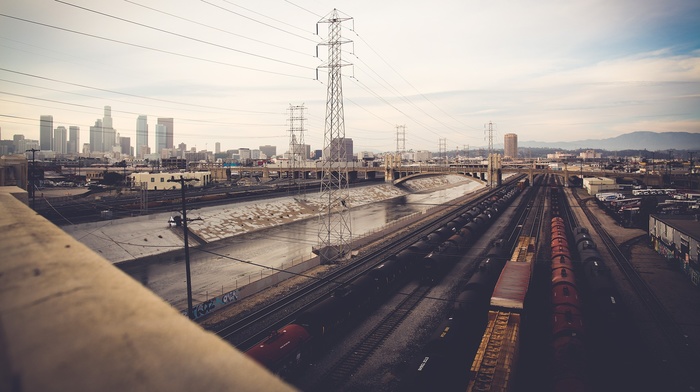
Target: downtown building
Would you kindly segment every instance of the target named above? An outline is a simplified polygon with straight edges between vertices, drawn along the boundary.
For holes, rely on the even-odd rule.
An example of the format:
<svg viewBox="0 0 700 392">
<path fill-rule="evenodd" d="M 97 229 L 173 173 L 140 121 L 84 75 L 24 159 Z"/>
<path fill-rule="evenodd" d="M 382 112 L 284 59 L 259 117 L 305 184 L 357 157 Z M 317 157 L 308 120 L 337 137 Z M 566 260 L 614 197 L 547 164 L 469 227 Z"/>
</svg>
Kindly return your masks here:
<svg viewBox="0 0 700 392">
<path fill-rule="evenodd" d="M 329 161 L 335 162 L 342 161 L 350 162 L 355 160 L 354 156 L 353 147 L 353 140 L 350 138 L 335 138 L 331 140 L 330 145 L 323 150 L 323 159 Z"/>
<path fill-rule="evenodd" d="M 40 118 L 40 149 L 46 151 L 51 151 L 53 148 L 53 115 L 41 115 Z"/>
<path fill-rule="evenodd" d="M 517 134 L 512 133 L 504 134 L 504 159 L 513 159 L 511 160 L 517 159 L 518 153 L 518 147 Z"/>
<path fill-rule="evenodd" d="M 136 130 L 136 156 L 141 159 L 143 159 L 145 155 L 150 154 L 150 150 L 148 147 L 148 124 L 146 115 L 139 115 L 137 119 Z"/>
</svg>

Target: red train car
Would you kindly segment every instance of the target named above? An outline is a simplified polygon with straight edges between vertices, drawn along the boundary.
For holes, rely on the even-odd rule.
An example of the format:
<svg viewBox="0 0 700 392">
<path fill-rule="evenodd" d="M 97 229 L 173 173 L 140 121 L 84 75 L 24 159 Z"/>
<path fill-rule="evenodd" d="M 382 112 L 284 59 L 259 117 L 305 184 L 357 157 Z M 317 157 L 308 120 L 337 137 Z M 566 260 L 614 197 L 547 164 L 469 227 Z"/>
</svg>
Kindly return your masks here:
<svg viewBox="0 0 700 392">
<path fill-rule="evenodd" d="M 246 351 L 246 354 L 268 369 L 275 369 L 278 374 L 284 375 L 303 365 L 311 337 L 306 328 L 296 324 L 290 324 L 275 332 L 269 337 L 255 346 Z"/>
</svg>

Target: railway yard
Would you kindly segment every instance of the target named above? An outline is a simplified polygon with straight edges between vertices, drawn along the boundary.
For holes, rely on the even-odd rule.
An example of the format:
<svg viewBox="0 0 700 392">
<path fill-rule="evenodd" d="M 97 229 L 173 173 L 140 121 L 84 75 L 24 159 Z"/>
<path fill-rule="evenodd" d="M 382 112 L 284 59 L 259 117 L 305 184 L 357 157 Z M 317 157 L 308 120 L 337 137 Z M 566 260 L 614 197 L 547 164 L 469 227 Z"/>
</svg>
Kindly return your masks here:
<svg viewBox="0 0 700 392">
<path fill-rule="evenodd" d="M 211 330 L 303 391 L 497 390 L 500 385 L 516 391 L 541 391 L 696 390 L 700 325 L 700 292 L 648 247 L 644 230 L 621 228 L 578 189 L 563 189 L 554 179 L 537 176 L 532 187 L 512 184 L 490 194 L 479 194 L 462 200 L 465 207 L 446 209 L 442 218 L 431 218 L 420 227 L 408 227 L 362 249 L 355 263 L 317 268 L 201 321 L 204 327 Z M 555 243 L 570 247 L 570 267 L 555 267 L 555 262 L 565 258 L 555 251 Z M 561 280 L 562 268 L 577 278 Z"/>
</svg>

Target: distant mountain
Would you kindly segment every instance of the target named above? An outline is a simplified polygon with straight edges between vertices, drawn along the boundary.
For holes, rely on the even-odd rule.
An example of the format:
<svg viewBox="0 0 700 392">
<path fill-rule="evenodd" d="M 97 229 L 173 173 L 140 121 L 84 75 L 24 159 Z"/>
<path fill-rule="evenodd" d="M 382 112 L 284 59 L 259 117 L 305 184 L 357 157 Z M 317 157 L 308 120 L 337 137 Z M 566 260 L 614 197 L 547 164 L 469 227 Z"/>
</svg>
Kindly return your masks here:
<svg viewBox="0 0 700 392">
<path fill-rule="evenodd" d="M 661 133 L 644 131 L 638 131 L 611 138 L 603 139 L 590 139 L 568 142 L 518 141 L 518 147 L 539 147 L 561 149 L 565 150 L 588 149 L 602 149 L 610 151 L 627 150 L 642 150 L 646 149 L 650 151 L 667 150 L 671 149 L 682 150 L 696 150 L 700 149 L 700 134 L 696 133 L 682 132 L 665 132 Z"/>
</svg>

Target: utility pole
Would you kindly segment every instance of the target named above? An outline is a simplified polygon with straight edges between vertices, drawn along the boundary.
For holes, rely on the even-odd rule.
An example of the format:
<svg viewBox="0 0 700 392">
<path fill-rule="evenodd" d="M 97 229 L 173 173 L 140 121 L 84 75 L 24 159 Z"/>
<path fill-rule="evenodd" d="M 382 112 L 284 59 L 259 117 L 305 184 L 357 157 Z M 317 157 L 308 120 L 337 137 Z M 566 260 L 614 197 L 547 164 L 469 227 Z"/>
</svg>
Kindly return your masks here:
<svg viewBox="0 0 700 392">
<path fill-rule="evenodd" d="M 192 301 L 191 276 L 189 252 L 187 219 L 186 212 L 185 186 L 188 181 L 198 181 L 198 179 L 186 179 L 181 175 L 179 179 L 171 179 L 166 182 L 176 182 L 180 184 L 181 188 L 182 212 L 182 219 L 184 239 L 186 274 L 187 295 L 188 307 L 188 316 L 190 320 L 194 320 L 193 306 Z"/>
<path fill-rule="evenodd" d="M 353 19 L 348 17 L 340 17 L 338 12 L 335 8 L 328 16 L 318 22 L 316 26 L 318 35 L 318 23 L 329 23 L 328 40 L 318 45 L 328 45 L 328 59 L 327 63 L 317 68 L 317 80 L 318 78 L 318 68 L 328 68 L 327 96 L 324 135 L 324 151 L 322 159 L 323 177 L 321 183 L 321 202 L 326 212 L 319 213 L 319 243 L 317 251 L 321 260 L 321 264 L 331 264 L 351 255 L 352 234 L 351 229 L 350 210 L 346 204 L 349 198 L 349 185 L 347 148 L 345 134 L 341 68 L 350 64 L 343 61 L 341 57 L 342 53 L 341 46 L 350 41 L 341 39 L 341 26 L 342 22 Z"/>
<path fill-rule="evenodd" d="M 35 160 L 35 152 L 39 151 L 41 151 L 33 148 L 25 151 L 26 152 L 32 152 L 32 168 L 29 180 L 30 180 L 31 185 L 30 192 L 32 199 L 32 209 L 35 209 L 35 180 L 36 176 L 35 169 L 36 171 Z"/>
</svg>

